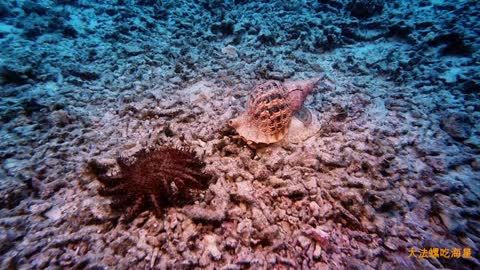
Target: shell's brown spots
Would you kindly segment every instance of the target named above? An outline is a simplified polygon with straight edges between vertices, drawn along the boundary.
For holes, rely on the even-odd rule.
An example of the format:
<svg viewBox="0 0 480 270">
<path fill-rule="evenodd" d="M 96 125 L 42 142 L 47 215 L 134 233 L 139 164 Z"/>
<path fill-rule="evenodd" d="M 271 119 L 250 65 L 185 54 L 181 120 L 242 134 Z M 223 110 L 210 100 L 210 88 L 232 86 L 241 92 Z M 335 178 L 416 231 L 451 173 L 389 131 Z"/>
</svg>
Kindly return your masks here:
<svg viewBox="0 0 480 270">
<path fill-rule="evenodd" d="M 286 88 L 278 82 L 274 81 L 269 81 L 258 86 L 253 90 L 252 99 L 249 103 L 249 107 L 247 109 L 247 113 L 251 115 L 251 122 L 264 134 L 268 137 L 272 137 L 274 141 L 278 138 L 283 137 L 284 131 L 288 128 L 293 113 L 287 108 L 289 108 L 287 99 L 288 95 Z"/>
<path fill-rule="evenodd" d="M 319 79 L 314 79 L 306 81 L 282 82 L 271 80 L 256 86 L 252 90 L 247 106 L 246 112 L 237 118 L 238 127 L 235 128 L 239 135 L 248 142 L 252 142 L 256 144 L 268 144 L 277 142 L 285 137 L 290 127 L 293 115 L 302 105 L 306 96 L 312 91 L 314 83 Z"/>
</svg>

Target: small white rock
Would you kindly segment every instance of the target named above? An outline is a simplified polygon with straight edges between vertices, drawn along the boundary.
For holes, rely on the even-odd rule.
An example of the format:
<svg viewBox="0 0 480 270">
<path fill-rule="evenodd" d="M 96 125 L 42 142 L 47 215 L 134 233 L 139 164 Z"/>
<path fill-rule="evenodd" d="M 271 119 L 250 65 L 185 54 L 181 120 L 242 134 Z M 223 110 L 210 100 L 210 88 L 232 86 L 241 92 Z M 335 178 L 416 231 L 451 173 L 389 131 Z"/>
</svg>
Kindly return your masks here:
<svg viewBox="0 0 480 270">
<path fill-rule="evenodd" d="M 317 260 L 320 259 L 322 250 L 321 245 L 318 243 L 316 243 L 315 248 L 313 254 L 313 258 Z"/>
<path fill-rule="evenodd" d="M 222 256 L 221 252 L 218 249 L 216 242 L 216 237 L 217 236 L 209 234 L 211 235 L 206 235 L 204 238 L 205 246 L 206 244 L 206 249 L 213 260 L 220 260 Z"/>
<path fill-rule="evenodd" d="M 45 212 L 46 213 L 44 215 L 48 218 L 54 221 L 58 220 L 62 215 L 62 211 L 59 207 L 55 206 L 53 206 L 49 211 Z"/>
</svg>

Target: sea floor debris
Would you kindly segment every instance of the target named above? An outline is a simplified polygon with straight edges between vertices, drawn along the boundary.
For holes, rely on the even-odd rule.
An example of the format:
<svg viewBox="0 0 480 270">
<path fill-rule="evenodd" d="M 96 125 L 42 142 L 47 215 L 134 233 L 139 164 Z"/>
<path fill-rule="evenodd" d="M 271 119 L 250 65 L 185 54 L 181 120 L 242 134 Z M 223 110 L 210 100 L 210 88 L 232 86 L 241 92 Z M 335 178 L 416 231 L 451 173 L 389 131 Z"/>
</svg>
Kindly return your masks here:
<svg viewBox="0 0 480 270">
<path fill-rule="evenodd" d="M 0 65 L 0 269 L 418 269 L 479 269 L 480 128 L 479 67 L 478 3 L 474 1 L 346 1 L 160 1 L 119 1 L 115 4 L 90 1 L 0 1 L 0 44 L 3 50 Z M 205 171 L 218 177 L 192 204 L 167 208 L 162 219 L 145 210 L 128 223 L 117 222 L 108 199 L 97 194 L 101 185 L 87 169 L 88 160 L 105 159 L 157 145 L 187 145 L 205 160 Z M 311 78 L 322 72 L 332 79 L 306 99 L 305 105 L 320 124 L 320 130 L 300 143 L 275 144 L 253 150 L 235 138 L 227 122 L 244 111 L 251 88 L 268 80 L 288 81 Z"/>
</svg>

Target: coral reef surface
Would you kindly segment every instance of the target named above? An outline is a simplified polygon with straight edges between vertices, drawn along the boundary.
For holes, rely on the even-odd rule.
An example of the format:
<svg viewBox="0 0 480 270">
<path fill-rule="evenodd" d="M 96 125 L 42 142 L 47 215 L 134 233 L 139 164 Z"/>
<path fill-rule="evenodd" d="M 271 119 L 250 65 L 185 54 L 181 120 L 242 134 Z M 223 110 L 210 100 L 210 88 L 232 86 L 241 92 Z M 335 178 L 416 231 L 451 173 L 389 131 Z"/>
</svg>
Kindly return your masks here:
<svg viewBox="0 0 480 270">
<path fill-rule="evenodd" d="M 327 0 L 323 1 L 175 0 L 124 0 L 102 1 L 74 0 L 0 0 L 0 269 L 400 269 L 479 269 L 480 215 L 480 2 L 471 0 Z M 216 176 L 213 182 L 185 205 L 174 202 L 159 217 L 147 197 L 144 210 L 127 223 L 118 221 L 118 215 L 131 207 L 111 209 L 112 198 L 98 195 L 103 185 L 86 167 L 93 158 L 110 167 L 107 176 L 121 175 L 112 158 L 121 154 L 127 164 L 134 164 L 137 151 L 161 145 L 188 146 L 205 163 L 204 172 Z M 252 88 L 269 80 L 284 82 L 313 78 L 324 73 L 325 77 L 303 103 L 320 129 L 296 143 L 276 143 L 253 150 L 240 140 L 227 122 L 245 112 Z M 300 127 L 311 120 L 300 109 L 289 124 Z M 286 137 L 302 138 L 305 134 L 291 134 L 292 130 L 310 131 L 291 127 Z"/>
</svg>

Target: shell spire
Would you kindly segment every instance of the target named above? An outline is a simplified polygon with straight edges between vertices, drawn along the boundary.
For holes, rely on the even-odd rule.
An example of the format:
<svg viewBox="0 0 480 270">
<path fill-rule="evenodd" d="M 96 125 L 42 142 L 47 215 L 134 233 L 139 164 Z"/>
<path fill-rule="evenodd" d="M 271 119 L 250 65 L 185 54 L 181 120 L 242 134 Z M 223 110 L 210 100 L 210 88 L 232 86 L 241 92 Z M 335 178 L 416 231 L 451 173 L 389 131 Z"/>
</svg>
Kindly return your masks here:
<svg viewBox="0 0 480 270">
<path fill-rule="evenodd" d="M 313 90 L 318 83 L 321 79 L 320 77 L 316 77 L 311 79 L 298 81 L 288 81 L 283 84 L 287 88 L 288 94 L 288 98 L 290 102 L 291 109 L 295 112 L 302 108 L 304 102 L 308 95 L 310 95 Z"/>
</svg>

